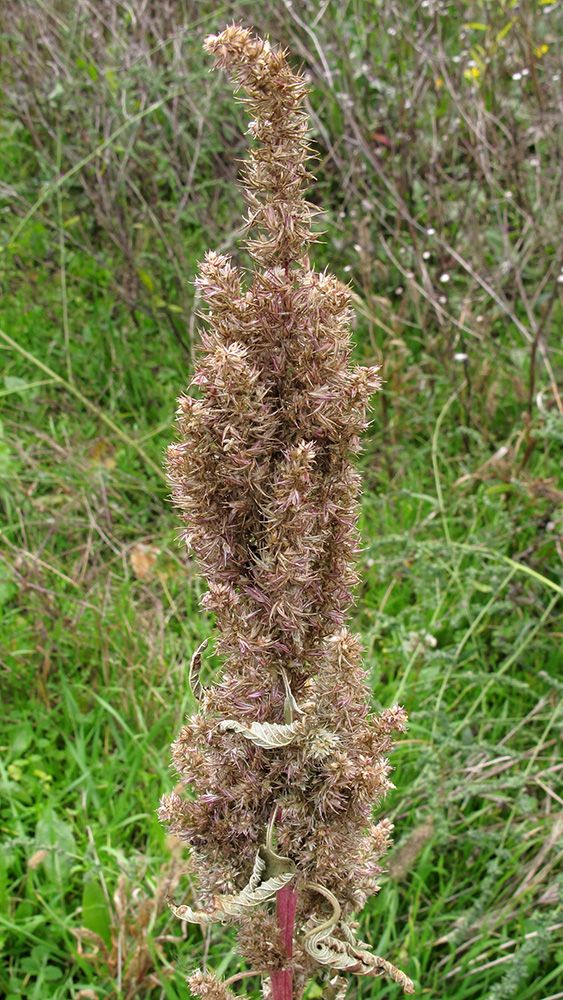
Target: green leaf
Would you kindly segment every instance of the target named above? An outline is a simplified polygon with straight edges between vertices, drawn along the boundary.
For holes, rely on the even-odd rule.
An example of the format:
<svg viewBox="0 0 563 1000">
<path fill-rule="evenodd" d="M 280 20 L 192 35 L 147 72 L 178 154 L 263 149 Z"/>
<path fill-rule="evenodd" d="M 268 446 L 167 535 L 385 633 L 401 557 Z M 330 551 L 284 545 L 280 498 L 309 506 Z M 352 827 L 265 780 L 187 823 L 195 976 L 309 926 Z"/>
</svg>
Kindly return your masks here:
<svg viewBox="0 0 563 1000">
<path fill-rule="evenodd" d="M 510 31 L 515 23 L 516 19 L 512 19 L 500 30 L 496 37 L 496 41 L 499 42 L 505 38 Z"/>
<path fill-rule="evenodd" d="M 154 293 L 154 284 L 149 274 L 143 270 L 139 270 L 138 273 L 140 279 L 143 284 L 147 289 L 151 295 Z"/>
<path fill-rule="evenodd" d="M 61 82 L 57 81 L 54 86 L 50 92 L 47 96 L 47 101 L 53 101 L 65 93 L 64 88 Z"/>
<path fill-rule="evenodd" d="M 57 966 L 51 965 L 47 965 L 43 971 L 43 976 L 45 980 L 53 982 L 59 980 L 63 975 L 63 971 Z"/>
<path fill-rule="evenodd" d="M 28 382 L 25 380 L 16 376 L 5 375 L 4 378 L 4 383 L 7 393 L 17 392 L 18 393 L 23 393 L 28 387 Z"/>
<path fill-rule="evenodd" d="M 91 877 L 84 882 L 82 901 L 82 923 L 84 927 L 98 935 L 103 940 L 107 947 L 111 949 L 111 916 L 107 901 L 101 884 L 97 877 Z"/>
<path fill-rule="evenodd" d="M 0 564 L 0 609 L 18 594 L 18 588 L 13 578 L 11 566 Z M 9 458 L 6 464 L 6 458 L 5 449 L 0 445 L 0 474 L 4 474 L 9 466 Z"/>
<path fill-rule="evenodd" d="M 112 90 L 117 89 L 118 84 L 116 72 L 112 70 L 105 70 L 104 73 L 107 82 Z"/>
<path fill-rule="evenodd" d="M 43 863 L 46 872 L 49 878 L 60 883 L 68 876 L 76 851 L 76 846 L 71 826 L 58 817 L 51 805 L 47 805 L 36 826 L 35 849 L 47 849 L 49 852 Z"/>
<path fill-rule="evenodd" d="M 0 913 L 6 915 L 8 911 L 7 880 L 7 867 L 6 854 L 2 846 L 0 849 Z"/>
<path fill-rule="evenodd" d="M 307 987 L 305 994 L 306 1000 L 315 1000 L 315 998 L 322 997 L 323 992 L 321 984 L 313 982 Z"/>
<path fill-rule="evenodd" d="M 12 760 L 21 757 L 29 747 L 33 738 L 33 728 L 29 722 L 23 722 L 13 728 L 11 735 L 8 760 Z"/>
<path fill-rule="evenodd" d="M 39 970 L 38 966 L 34 958 L 28 956 L 21 959 L 20 966 L 23 972 L 32 975 L 36 974 Z"/>
</svg>

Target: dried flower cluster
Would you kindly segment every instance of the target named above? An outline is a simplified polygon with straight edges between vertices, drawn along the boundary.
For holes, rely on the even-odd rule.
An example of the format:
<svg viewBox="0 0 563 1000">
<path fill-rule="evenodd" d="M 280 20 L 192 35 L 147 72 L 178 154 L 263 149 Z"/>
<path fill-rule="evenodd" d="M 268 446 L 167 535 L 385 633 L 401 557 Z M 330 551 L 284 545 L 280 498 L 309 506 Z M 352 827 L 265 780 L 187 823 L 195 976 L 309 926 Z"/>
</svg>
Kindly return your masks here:
<svg viewBox="0 0 563 1000">
<path fill-rule="evenodd" d="M 201 397 L 182 396 L 178 413 L 179 442 L 168 450 L 174 502 L 183 511 L 185 541 L 195 554 L 209 587 L 202 604 L 214 614 L 224 669 L 219 680 L 205 689 L 200 678 L 203 647 L 193 655 L 190 679 L 200 709 L 183 728 L 173 747 L 174 766 L 194 797 L 171 794 L 162 801 L 161 819 L 191 847 L 203 907 L 171 906 L 180 918 L 201 923 L 239 918 L 239 950 L 252 967 L 270 977 L 274 1000 L 296 998 L 320 964 L 330 976 L 343 970 L 371 976 L 388 975 L 412 993 L 412 982 L 400 971 L 356 940 L 348 919 L 376 891 L 381 857 L 390 843 L 391 823 L 372 824 L 372 811 L 390 786 L 387 754 L 407 718 L 399 705 L 371 717 L 359 641 L 347 627 L 356 575 L 358 479 L 350 458 L 357 451 L 370 395 L 379 385 L 377 370 L 350 366 L 349 291 L 335 277 L 313 270 L 307 256 L 314 210 L 303 197 L 308 149 L 304 78 L 291 70 L 284 53 L 235 25 L 206 40 L 206 48 L 246 92 L 253 146 L 246 171 L 248 249 L 257 265 L 245 290 L 238 270 L 227 257 L 209 252 L 197 280 L 208 308 L 201 360 L 193 381 Z M 279 933 L 271 914 L 254 908 L 277 897 Z M 197 992 L 217 996 L 221 989 L 208 976 Z M 337 976 L 327 988 L 327 997 L 342 992 L 343 981 Z"/>
</svg>

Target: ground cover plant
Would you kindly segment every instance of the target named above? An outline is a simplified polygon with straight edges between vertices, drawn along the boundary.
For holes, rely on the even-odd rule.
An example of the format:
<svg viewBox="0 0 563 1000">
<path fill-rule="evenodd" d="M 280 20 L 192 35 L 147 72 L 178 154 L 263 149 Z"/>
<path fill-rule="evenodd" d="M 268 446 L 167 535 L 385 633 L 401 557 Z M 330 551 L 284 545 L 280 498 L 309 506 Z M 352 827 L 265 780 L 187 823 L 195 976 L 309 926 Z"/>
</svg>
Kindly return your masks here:
<svg viewBox="0 0 563 1000">
<path fill-rule="evenodd" d="M 188 997 L 188 970 L 207 964 L 226 979 L 239 968 L 234 946 L 222 932 L 177 925 L 165 897 L 186 887 L 185 859 L 158 824 L 156 809 L 162 790 L 175 784 L 163 750 L 195 707 L 187 679 L 190 653 L 208 634 L 198 608 L 204 587 L 179 548 L 161 461 L 174 422 L 171 401 L 193 371 L 197 300 L 192 278 L 209 245 L 248 265 L 235 240 L 243 207 L 234 183 L 237 157 L 244 157 L 243 118 L 224 83 L 207 73 L 201 40 L 235 18 L 291 48 L 309 76 L 317 182 L 311 195 L 322 212 L 317 261 L 353 284 L 356 360 L 384 366 L 360 465 L 364 489 L 355 627 L 365 643 L 375 712 L 401 701 L 410 715 L 409 732 L 391 756 L 396 786 L 381 812 L 395 824 L 396 843 L 378 897 L 363 911 L 360 936 L 415 979 L 422 996 L 538 1000 L 561 996 L 561 612 L 561 219 L 560 4 L 295 3 L 268 12 L 263 4 L 5 4 L 1 14 L 0 278 L 2 567 L 0 576 L 2 701 L 0 796 L 0 987 L 10 997 Z M 396 985 L 356 980 L 349 994 L 400 996 Z"/>
</svg>

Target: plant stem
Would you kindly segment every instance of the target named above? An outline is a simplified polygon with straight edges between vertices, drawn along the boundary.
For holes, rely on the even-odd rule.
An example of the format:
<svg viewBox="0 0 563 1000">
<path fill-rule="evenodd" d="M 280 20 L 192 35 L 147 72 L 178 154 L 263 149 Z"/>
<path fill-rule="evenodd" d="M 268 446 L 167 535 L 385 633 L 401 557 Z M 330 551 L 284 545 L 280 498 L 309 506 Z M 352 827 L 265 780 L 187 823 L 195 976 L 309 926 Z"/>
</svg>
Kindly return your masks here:
<svg viewBox="0 0 563 1000">
<path fill-rule="evenodd" d="M 288 959 L 291 960 L 292 956 L 293 935 L 297 900 L 297 890 L 286 887 L 278 891 L 276 899 L 277 917 Z M 272 1000 L 292 1000 L 292 967 L 281 970 L 271 972 Z"/>
</svg>

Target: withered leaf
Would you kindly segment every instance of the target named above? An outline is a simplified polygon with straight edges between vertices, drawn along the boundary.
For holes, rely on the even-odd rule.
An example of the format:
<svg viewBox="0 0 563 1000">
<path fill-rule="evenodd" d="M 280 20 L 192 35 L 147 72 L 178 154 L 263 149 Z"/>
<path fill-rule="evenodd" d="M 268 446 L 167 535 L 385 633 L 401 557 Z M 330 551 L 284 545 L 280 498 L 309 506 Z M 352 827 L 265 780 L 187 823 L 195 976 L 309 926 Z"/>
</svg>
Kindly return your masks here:
<svg viewBox="0 0 563 1000">
<path fill-rule="evenodd" d="M 273 749 L 289 745 L 303 732 L 303 723 L 299 720 L 291 724 L 263 723 L 252 722 L 250 726 L 245 726 L 235 720 L 223 720 L 220 724 L 220 728 L 224 731 L 233 731 L 241 734 L 247 739 L 259 746 L 266 749 Z"/>
<path fill-rule="evenodd" d="M 202 700 L 205 690 L 200 680 L 200 675 L 202 664 L 202 653 L 207 648 L 209 640 L 206 638 L 198 647 L 193 654 L 190 663 L 188 676 L 188 680 L 194 699 L 199 702 Z"/>
</svg>

